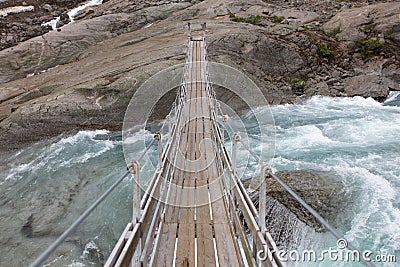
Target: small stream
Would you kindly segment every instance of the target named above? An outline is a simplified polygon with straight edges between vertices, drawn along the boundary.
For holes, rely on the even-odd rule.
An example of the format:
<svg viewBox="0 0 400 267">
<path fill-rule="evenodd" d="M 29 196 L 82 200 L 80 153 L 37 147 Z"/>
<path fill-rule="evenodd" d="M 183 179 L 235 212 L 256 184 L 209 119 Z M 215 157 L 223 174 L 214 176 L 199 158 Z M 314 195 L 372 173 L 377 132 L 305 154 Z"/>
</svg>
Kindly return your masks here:
<svg viewBox="0 0 400 267">
<path fill-rule="evenodd" d="M 103 1 L 104 0 L 90 0 L 84 4 L 77 7 L 71 10 L 67 13 L 69 17 L 70 21 L 68 24 L 72 23 L 74 22 L 74 18 L 78 15 L 78 13 L 88 7 L 92 6 L 101 5 Z M 60 20 L 60 17 L 56 17 L 50 21 L 42 24 L 42 26 L 51 26 L 53 30 L 57 30 L 57 25 Z"/>
</svg>

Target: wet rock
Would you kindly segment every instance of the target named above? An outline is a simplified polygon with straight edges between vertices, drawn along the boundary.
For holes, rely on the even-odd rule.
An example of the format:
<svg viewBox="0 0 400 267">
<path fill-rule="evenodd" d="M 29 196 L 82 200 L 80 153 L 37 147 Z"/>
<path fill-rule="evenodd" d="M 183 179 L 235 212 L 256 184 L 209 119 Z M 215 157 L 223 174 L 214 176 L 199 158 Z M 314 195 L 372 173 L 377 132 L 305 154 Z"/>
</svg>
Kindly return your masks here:
<svg viewBox="0 0 400 267">
<path fill-rule="evenodd" d="M 60 17 L 60 19 L 57 24 L 56 27 L 59 28 L 63 26 L 68 24 L 71 21 L 68 14 L 67 13 L 63 13 Z"/>
<path fill-rule="evenodd" d="M 387 78 L 377 75 L 362 75 L 354 77 L 346 78 L 344 81 L 345 85 L 344 92 L 346 95 L 351 97 L 354 96 L 371 97 L 377 100 L 382 102 L 386 99 L 388 95 L 390 90 L 400 90 L 399 84 Z"/>
<path fill-rule="evenodd" d="M 338 181 L 334 173 L 308 170 L 299 170 L 295 171 L 285 171 L 277 172 L 276 175 L 285 183 L 308 204 L 329 222 L 334 224 L 336 218 L 337 210 L 346 206 L 346 197 L 343 193 L 344 189 L 342 182 Z M 276 202 L 267 201 L 267 209 L 266 220 L 270 223 L 275 221 L 276 227 L 286 228 L 288 221 L 283 221 L 278 217 L 273 218 L 269 216 L 277 202 L 287 208 L 281 213 L 292 213 L 301 221 L 318 231 L 323 231 L 323 226 L 287 192 L 273 179 L 267 179 L 266 186 L 267 196 Z M 258 207 L 260 181 L 260 177 L 256 177 L 245 181 L 244 184 L 250 193 L 253 203 Z M 280 233 L 280 229 L 274 228 L 273 231 Z M 285 217 L 284 214 L 274 214 Z"/>
</svg>

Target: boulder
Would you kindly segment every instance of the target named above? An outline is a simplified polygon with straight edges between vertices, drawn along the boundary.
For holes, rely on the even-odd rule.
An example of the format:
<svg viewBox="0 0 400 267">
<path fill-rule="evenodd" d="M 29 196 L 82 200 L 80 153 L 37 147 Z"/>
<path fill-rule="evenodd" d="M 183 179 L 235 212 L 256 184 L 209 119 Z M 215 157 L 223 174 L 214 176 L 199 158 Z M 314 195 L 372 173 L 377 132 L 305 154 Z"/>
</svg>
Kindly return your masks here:
<svg viewBox="0 0 400 267">
<path fill-rule="evenodd" d="M 344 187 L 341 181 L 337 179 L 334 173 L 328 172 L 309 170 L 298 170 L 294 171 L 280 171 L 275 174 L 286 184 L 308 204 L 330 223 L 334 225 L 336 220 L 337 210 L 346 207 L 348 199 L 344 192 Z M 266 221 L 268 230 L 278 245 L 286 247 L 291 244 L 295 243 L 298 236 L 296 232 L 305 225 L 312 228 L 317 231 L 324 231 L 324 227 L 279 184 L 271 178 L 266 180 L 267 204 L 266 209 Z M 259 201 L 259 188 L 261 184 L 259 177 L 246 180 L 243 182 L 255 206 L 258 207 Z"/>
<path fill-rule="evenodd" d="M 363 75 L 352 77 L 346 78 L 344 81 L 345 85 L 344 92 L 347 96 L 351 97 L 355 96 L 370 97 L 374 98 L 375 100 L 383 102 L 387 97 L 390 90 L 400 90 L 399 84 L 392 80 L 378 75 L 370 74 L 372 75 Z"/>
<path fill-rule="evenodd" d="M 62 15 L 61 13 L 60 19 L 57 23 L 56 27 L 59 28 L 65 25 L 66 25 L 71 22 L 71 20 L 68 14 L 67 13 L 63 13 Z"/>
</svg>

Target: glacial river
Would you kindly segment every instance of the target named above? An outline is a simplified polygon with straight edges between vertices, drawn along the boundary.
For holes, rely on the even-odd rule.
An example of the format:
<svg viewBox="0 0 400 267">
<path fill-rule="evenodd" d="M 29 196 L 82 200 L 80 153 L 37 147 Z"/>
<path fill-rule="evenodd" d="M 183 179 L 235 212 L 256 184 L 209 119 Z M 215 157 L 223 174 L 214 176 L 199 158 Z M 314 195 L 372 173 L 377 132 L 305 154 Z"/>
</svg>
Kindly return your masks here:
<svg viewBox="0 0 400 267">
<path fill-rule="evenodd" d="M 398 266 L 400 259 L 400 100 L 398 93 L 392 93 L 385 104 L 359 97 L 345 98 L 314 97 L 300 104 L 275 106 L 271 107 L 276 126 L 276 149 L 272 167 L 278 170 L 294 170 L 309 169 L 334 172 L 335 176 L 345 187 L 344 193 L 350 201 L 337 211 L 337 219 L 332 223 L 345 235 L 346 239 L 362 251 L 371 251 L 371 259 L 378 255 L 395 255 L 398 263 L 376 263 L 377 266 Z M 0 156 L 0 266 L 20 266 L 29 264 L 89 206 L 126 169 L 122 149 L 121 135 L 103 130 L 91 131 L 82 131 L 70 136 L 62 136 L 38 143 L 19 151 Z M 128 178 L 55 253 L 47 266 L 101 266 L 131 215 L 131 182 Z M 327 233 L 319 233 L 309 230 L 302 235 L 299 250 L 314 250 L 318 253 L 331 247 L 337 248 L 336 241 Z M 289 264 L 300 266 L 363 266 L 356 262 L 333 262 L 326 259 L 322 262 L 298 262 Z M 131 138 L 131 146 L 138 146 L 144 140 L 150 141 L 153 137 L 149 132 L 140 131 Z M 150 161 L 142 164 L 144 181 L 150 177 L 150 172 L 145 170 L 147 165 L 156 160 L 156 150 L 150 150 Z M 261 117 L 268 112 L 268 108 L 260 108 L 256 111 Z M 249 145 L 256 149 L 261 145 L 255 138 Z"/>
</svg>

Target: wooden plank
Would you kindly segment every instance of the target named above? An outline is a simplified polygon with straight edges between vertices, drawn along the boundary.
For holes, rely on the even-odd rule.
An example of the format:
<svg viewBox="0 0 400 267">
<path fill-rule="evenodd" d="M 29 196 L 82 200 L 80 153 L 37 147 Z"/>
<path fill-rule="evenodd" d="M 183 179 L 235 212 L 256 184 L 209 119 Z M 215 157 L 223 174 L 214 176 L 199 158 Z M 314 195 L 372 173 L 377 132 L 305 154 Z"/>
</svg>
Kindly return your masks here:
<svg viewBox="0 0 400 267">
<path fill-rule="evenodd" d="M 210 223 L 206 224 L 207 223 L 198 223 L 197 226 L 197 265 L 206 267 L 210 266 L 214 266 L 216 265 L 215 260 L 215 256 L 213 239 L 212 226 Z"/>
<path fill-rule="evenodd" d="M 177 229 L 177 223 L 172 223 L 170 224 L 164 223 L 161 230 L 158 249 L 155 254 L 154 266 L 164 266 L 168 267 L 172 266 L 173 261 L 174 257 L 175 245 Z"/>
<path fill-rule="evenodd" d="M 184 175 L 183 171 L 178 169 L 176 169 L 177 175 L 177 177 L 173 178 L 173 180 L 170 185 L 170 190 L 168 200 L 166 204 L 164 221 L 168 223 L 178 223 L 179 208 L 181 199 L 182 188 L 183 176 Z"/>
<path fill-rule="evenodd" d="M 235 249 L 233 237 L 228 225 L 224 224 L 214 224 L 215 234 L 215 238 L 217 246 L 218 261 L 220 266 L 239 266 L 238 258 L 236 253 L 237 253 Z"/>
<path fill-rule="evenodd" d="M 176 266 L 195 266 L 195 235 L 194 214 L 195 192 L 195 168 L 186 169 L 183 181 L 183 185 L 179 213 L 179 221 L 178 240 L 176 252 Z M 196 131 L 197 125 L 196 120 L 197 106 L 196 93 L 197 83 L 191 83 L 190 90 L 190 100 L 191 98 L 189 113 L 189 125 L 187 137 L 187 148 L 185 158 L 188 161 L 192 161 L 196 159 Z M 191 71 L 192 75 L 191 79 L 195 78 L 196 80 L 197 74 L 196 65 L 193 63 Z M 197 44 L 194 47 L 194 59 L 196 59 L 196 49 L 198 49 Z M 188 166 L 189 162 L 185 164 Z"/>
<path fill-rule="evenodd" d="M 195 266 L 195 242 L 194 233 L 195 231 L 193 223 L 180 223 L 179 226 L 178 237 L 178 241 L 176 257 L 176 266 Z"/>
<path fill-rule="evenodd" d="M 209 182 L 211 206 L 212 206 L 213 218 L 215 223 L 225 223 L 229 222 L 226 209 L 225 204 L 223 198 L 223 193 L 219 179 L 221 179 L 215 176 L 216 173 L 215 164 L 211 164 L 211 170 L 214 174 L 210 180 Z"/>
<path fill-rule="evenodd" d="M 180 207 L 180 223 L 194 223 L 195 193 L 195 186 L 194 188 L 195 182 L 193 178 L 194 177 L 186 177 L 183 189 L 182 190 L 182 199 Z"/>
<path fill-rule="evenodd" d="M 208 169 L 206 163 L 206 144 L 204 143 L 200 165 L 200 170 L 198 174 L 196 193 L 196 202 L 197 246 L 197 266 L 216 266 L 213 236 L 213 227 L 210 214 L 208 178 Z M 206 114 L 206 104 L 203 97 L 205 94 L 204 88 L 204 83 L 200 83 L 201 88 L 199 96 L 200 97 L 199 108 L 199 120 L 198 118 L 200 130 L 196 131 L 202 135 L 200 142 L 204 140 L 204 138 L 211 138 L 211 132 L 210 128 L 205 127 L 203 118 Z M 204 71 L 201 74 L 201 80 L 204 80 Z"/>
<path fill-rule="evenodd" d="M 209 190 L 207 180 L 203 179 L 197 181 L 196 194 L 196 205 L 197 213 L 200 213 L 200 211 L 205 210 L 204 215 L 206 219 L 202 220 L 198 214 L 197 219 L 197 220 L 201 222 L 207 222 L 210 220 L 209 197 Z"/>
</svg>

